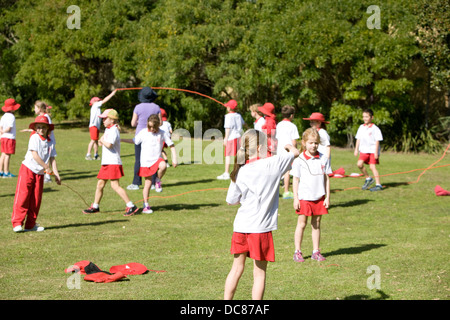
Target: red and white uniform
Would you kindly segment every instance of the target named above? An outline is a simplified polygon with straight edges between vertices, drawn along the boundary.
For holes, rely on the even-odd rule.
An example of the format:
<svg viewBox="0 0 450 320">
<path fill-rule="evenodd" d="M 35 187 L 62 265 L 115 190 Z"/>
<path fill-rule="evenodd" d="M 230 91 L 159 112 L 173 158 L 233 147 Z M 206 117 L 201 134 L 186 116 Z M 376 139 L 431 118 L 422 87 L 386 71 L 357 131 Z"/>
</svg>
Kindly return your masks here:
<svg viewBox="0 0 450 320">
<path fill-rule="evenodd" d="M 325 154 L 326 148 L 330 146 L 330 137 L 326 130 L 322 128 L 319 128 L 318 131 L 320 139 L 320 142 L 318 148 L 319 153 Z"/>
<path fill-rule="evenodd" d="M 363 124 L 359 127 L 355 138 L 360 140 L 359 148 L 359 152 L 368 154 L 375 153 L 375 149 L 376 141 L 382 141 L 383 137 L 380 129 L 374 124 L 370 123 L 369 125 Z M 379 145 L 379 147 L 378 154 L 380 154 L 381 149 Z"/>
<path fill-rule="evenodd" d="M 113 145 L 109 148 L 103 145 L 102 148 L 102 155 L 101 164 L 102 166 L 97 177 L 99 179 L 108 180 L 112 180 L 119 179 L 124 176 L 121 158 L 120 155 L 120 133 L 117 125 L 115 124 L 106 128 L 104 134 L 103 139 L 104 141 L 112 144 Z"/>
<path fill-rule="evenodd" d="M 39 211 L 42 199 L 44 176 L 44 168 L 35 161 L 31 152 L 36 151 L 39 157 L 47 164 L 51 157 L 56 157 L 55 143 L 53 139 L 49 138 L 45 138 L 34 132 L 30 138 L 26 155 L 19 171 L 18 179 L 15 196 L 11 221 L 12 221 L 13 228 L 23 224 L 26 217 L 25 229 L 30 229 L 34 227 Z"/>
<path fill-rule="evenodd" d="M 15 150 L 16 142 L 15 138 L 16 134 L 16 129 L 15 118 L 14 114 L 10 112 L 7 112 L 1 117 L 0 122 L 0 127 L 2 127 L 2 129 L 10 128 L 12 129 L 8 132 L 4 132 L 1 136 L 1 151 L 2 153 L 11 154 L 15 154 Z"/>
</svg>

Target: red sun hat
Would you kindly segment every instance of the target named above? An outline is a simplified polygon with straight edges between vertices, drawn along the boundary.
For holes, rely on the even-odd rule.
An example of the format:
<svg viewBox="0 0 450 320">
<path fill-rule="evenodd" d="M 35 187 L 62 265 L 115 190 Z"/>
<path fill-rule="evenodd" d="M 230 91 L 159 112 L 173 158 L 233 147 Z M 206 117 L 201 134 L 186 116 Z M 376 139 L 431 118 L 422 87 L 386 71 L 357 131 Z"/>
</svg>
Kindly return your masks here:
<svg viewBox="0 0 450 320">
<path fill-rule="evenodd" d="M 314 114 L 313 112 L 309 118 L 303 118 L 303 120 L 312 120 L 324 122 L 324 123 L 328 124 L 330 123 L 329 121 L 325 121 L 325 119 L 324 115 L 318 112 L 315 112 Z"/>
<path fill-rule="evenodd" d="M 233 110 L 236 109 L 237 105 L 237 101 L 235 100 L 229 100 L 228 102 L 223 105 L 226 107 L 228 107 Z"/>
<path fill-rule="evenodd" d="M 17 103 L 14 99 L 10 98 L 11 99 L 6 99 L 3 108 L 2 106 L 2 111 L 5 112 L 16 111 L 21 105 Z"/>
<path fill-rule="evenodd" d="M 258 107 L 258 110 L 264 114 L 268 116 L 274 116 L 275 114 L 275 108 L 273 104 L 268 102 L 261 107 Z"/>
<path fill-rule="evenodd" d="M 167 112 L 162 108 L 160 108 L 162 120 L 165 121 L 167 121 Z"/>
<path fill-rule="evenodd" d="M 41 115 L 36 117 L 34 122 L 29 125 L 29 128 L 35 131 L 35 125 L 39 123 L 41 123 L 45 124 L 49 126 L 48 131 L 49 132 L 53 130 L 54 130 L 54 125 L 49 123 L 49 119 L 44 115 Z"/>
<path fill-rule="evenodd" d="M 92 106 L 95 102 L 101 101 L 102 100 L 98 97 L 94 97 L 90 100 L 90 104 L 88 105 Z"/>
</svg>

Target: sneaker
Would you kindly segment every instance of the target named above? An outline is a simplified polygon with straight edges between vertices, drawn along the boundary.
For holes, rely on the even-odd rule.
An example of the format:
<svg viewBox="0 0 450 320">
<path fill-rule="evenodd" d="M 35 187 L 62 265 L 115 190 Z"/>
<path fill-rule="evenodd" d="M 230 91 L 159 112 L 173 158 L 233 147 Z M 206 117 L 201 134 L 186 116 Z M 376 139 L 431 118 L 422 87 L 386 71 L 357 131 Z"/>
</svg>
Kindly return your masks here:
<svg viewBox="0 0 450 320">
<path fill-rule="evenodd" d="M 92 156 L 90 155 L 86 155 L 85 158 L 85 160 L 93 160 Z"/>
<path fill-rule="evenodd" d="M 370 177 L 367 180 L 366 178 L 364 185 L 362 186 L 362 190 L 367 190 L 370 185 L 374 182 L 374 179 Z"/>
<path fill-rule="evenodd" d="M 3 176 L 3 178 L 12 178 L 17 176 L 13 174 L 12 174 L 9 172 L 8 173 L 4 173 Z"/>
<path fill-rule="evenodd" d="M 153 211 L 150 206 L 146 206 L 148 207 L 144 207 L 142 211 L 142 213 L 149 214 L 153 213 Z"/>
<path fill-rule="evenodd" d="M 380 185 L 376 185 L 376 186 L 371 188 L 370 191 L 374 192 L 375 191 L 379 191 L 383 190 L 383 187 Z"/>
<path fill-rule="evenodd" d="M 230 177 L 229 173 L 224 172 L 222 175 L 218 176 L 217 177 L 218 180 L 229 180 L 230 178 Z"/>
<path fill-rule="evenodd" d="M 311 257 L 311 259 L 319 261 L 322 261 L 327 260 L 321 255 L 320 251 L 316 251 L 318 252 L 313 253 Z"/>
<path fill-rule="evenodd" d="M 303 262 L 305 261 L 300 250 L 296 250 L 294 254 L 293 259 L 296 262 Z"/>
<path fill-rule="evenodd" d="M 94 155 L 94 160 L 100 160 L 100 158 L 98 154 Z"/>
<path fill-rule="evenodd" d="M 3 172 L 0 172 L 0 177 L 1 177 L 5 174 Z"/>
<path fill-rule="evenodd" d="M 158 192 L 162 192 L 162 188 L 161 181 L 156 181 L 155 184 L 155 191 Z"/>
<path fill-rule="evenodd" d="M 92 206 L 87 209 L 83 210 L 84 215 L 85 214 L 89 214 L 96 213 L 100 212 L 100 209 L 99 208 L 95 208 L 91 205 Z"/>
<path fill-rule="evenodd" d="M 21 225 L 15 227 L 14 226 L 13 231 L 17 233 L 18 232 L 23 232 L 24 230 Z"/>
<path fill-rule="evenodd" d="M 133 207 L 127 207 L 126 211 L 124 215 L 125 216 L 131 216 L 135 214 L 139 209 L 135 204 Z"/>
<path fill-rule="evenodd" d="M 130 190 L 139 190 L 139 185 L 131 184 L 127 186 L 127 189 Z"/>
<path fill-rule="evenodd" d="M 284 192 L 283 195 L 283 199 L 293 199 L 293 192 L 287 191 L 289 192 Z"/>
<path fill-rule="evenodd" d="M 153 183 L 151 186 L 151 190 L 155 190 L 155 185 Z"/>
<path fill-rule="evenodd" d="M 33 231 L 40 232 L 44 231 L 44 227 L 39 226 L 39 224 L 35 224 L 35 226 L 33 228 L 29 229 L 25 229 L 25 232 Z"/>
</svg>

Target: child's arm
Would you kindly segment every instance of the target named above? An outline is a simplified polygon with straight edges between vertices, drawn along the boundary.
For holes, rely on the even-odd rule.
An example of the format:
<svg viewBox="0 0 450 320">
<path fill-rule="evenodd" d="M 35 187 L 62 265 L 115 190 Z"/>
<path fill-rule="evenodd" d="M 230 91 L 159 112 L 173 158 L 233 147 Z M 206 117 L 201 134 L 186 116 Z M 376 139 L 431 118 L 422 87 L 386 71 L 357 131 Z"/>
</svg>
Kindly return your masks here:
<svg viewBox="0 0 450 320">
<path fill-rule="evenodd" d="M 223 141 L 223 145 L 226 146 L 230 132 L 230 130 L 231 129 L 227 128 L 225 130 L 225 136 Z"/>
<path fill-rule="evenodd" d="M 11 127 L 4 127 L 6 128 L 0 127 L 0 134 L 7 133 L 11 131 Z"/>
<path fill-rule="evenodd" d="M 172 156 L 172 165 L 174 168 L 178 165 L 176 153 L 175 146 L 173 145 L 171 145 L 170 148 Z"/>
<path fill-rule="evenodd" d="M 135 143 L 133 139 L 120 139 L 121 142 L 129 143 L 134 144 Z"/>
<path fill-rule="evenodd" d="M 326 174 L 324 174 L 324 180 L 326 193 L 324 202 L 324 206 L 325 208 L 329 208 L 330 200 L 330 179 L 328 175 Z"/>
<path fill-rule="evenodd" d="M 99 145 L 105 146 L 106 148 L 110 149 L 113 145 L 114 144 L 104 141 L 104 134 L 99 140 Z"/>
<path fill-rule="evenodd" d="M 51 165 L 52 170 L 55 176 L 55 180 L 58 185 L 61 185 L 61 179 L 57 168 L 56 159 L 53 157 L 51 157 L 49 161 L 49 162 Z"/>
<path fill-rule="evenodd" d="M 294 195 L 293 206 L 295 210 L 299 210 L 300 208 L 300 203 L 298 197 L 298 192 L 299 178 L 294 176 L 293 177 L 293 193 Z"/>
<path fill-rule="evenodd" d="M 289 145 L 285 145 L 285 150 L 289 152 L 292 152 L 294 154 L 294 158 L 298 157 L 300 153 L 299 154 L 299 150 L 291 145 L 287 144 Z"/>
<path fill-rule="evenodd" d="M 293 139 L 292 142 L 292 146 L 296 148 L 297 148 L 297 140 Z"/>
<path fill-rule="evenodd" d="M 41 159 L 37 151 L 33 150 L 31 150 L 31 153 L 33 158 L 39 165 L 43 167 L 45 171 L 49 174 L 52 173 L 52 168 Z"/>
<path fill-rule="evenodd" d="M 377 153 L 379 153 L 380 141 L 377 140 L 375 143 L 374 158 L 377 159 L 379 158 L 379 154 Z"/>
<path fill-rule="evenodd" d="M 103 104 L 110 100 L 115 94 L 117 90 L 116 88 L 115 90 L 114 90 L 106 97 L 102 100 L 102 104 Z"/>
<path fill-rule="evenodd" d="M 354 156 L 358 156 L 358 153 L 360 141 L 358 138 L 356 141 L 354 153 Z"/>
<path fill-rule="evenodd" d="M 331 153 L 331 146 L 329 145 L 330 146 L 326 146 L 325 156 L 329 159 L 330 159 Z"/>
</svg>

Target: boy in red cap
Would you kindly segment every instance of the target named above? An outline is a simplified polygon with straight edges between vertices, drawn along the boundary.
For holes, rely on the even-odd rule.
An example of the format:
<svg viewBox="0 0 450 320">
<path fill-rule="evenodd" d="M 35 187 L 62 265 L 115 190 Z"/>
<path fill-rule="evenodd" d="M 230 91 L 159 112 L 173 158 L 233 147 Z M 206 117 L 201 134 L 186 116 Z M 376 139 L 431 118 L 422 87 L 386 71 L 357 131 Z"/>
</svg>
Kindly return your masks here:
<svg viewBox="0 0 450 320">
<path fill-rule="evenodd" d="M 91 140 L 88 146 L 87 153 L 85 157 L 86 160 L 99 160 L 98 149 L 98 145 L 99 135 L 101 124 L 101 120 L 99 117 L 101 114 L 101 106 L 113 97 L 117 90 L 116 89 L 110 93 L 107 97 L 102 100 L 97 97 L 93 97 L 90 101 L 90 107 L 91 105 L 90 114 L 89 131 Z M 92 148 L 94 151 L 94 158 L 92 158 L 91 153 Z"/>
<path fill-rule="evenodd" d="M 14 113 L 20 106 L 14 99 L 6 99 L 4 105 L 1 110 L 6 113 L 1 117 L 0 122 L 1 149 L 0 166 L 0 177 L 7 178 L 16 177 L 9 172 L 9 167 L 11 155 L 15 154 L 16 140 L 15 138 L 16 132 L 15 118 Z"/>
<path fill-rule="evenodd" d="M 61 182 L 56 163 L 56 156 L 55 143 L 49 133 L 54 129 L 54 125 L 49 123 L 47 116 L 38 116 L 28 127 L 34 131 L 30 137 L 27 153 L 19 171 L 18 179 L 15 196 L 12 217 L 13 232 L 32 231 L 43 231 L 44 228 L 35 223 L 39 212 L 42 198 L 44 178 L 45 172 L 54 174 L 56 183 L 60 186 Z"/>
<path fill-rule="evenodd" d="M 238 145 L 241 134 L 242 128 L 245 123 L 241 115 L 236 112 L 237 104 L 236 100 L 229 100 L 224 106 L 226 107 L 228 112 L 225 116 L 224 126 L 225 130 L 225 135 L 223 143 L 225 147 L 225 172 L 221 175 L 216 178 L 222 180 L 229 180 L 230 178 L 229 169 L 231 161 L 231 156 L 236 156 L 237 151 L 239 147 Z"/>
</svg>

